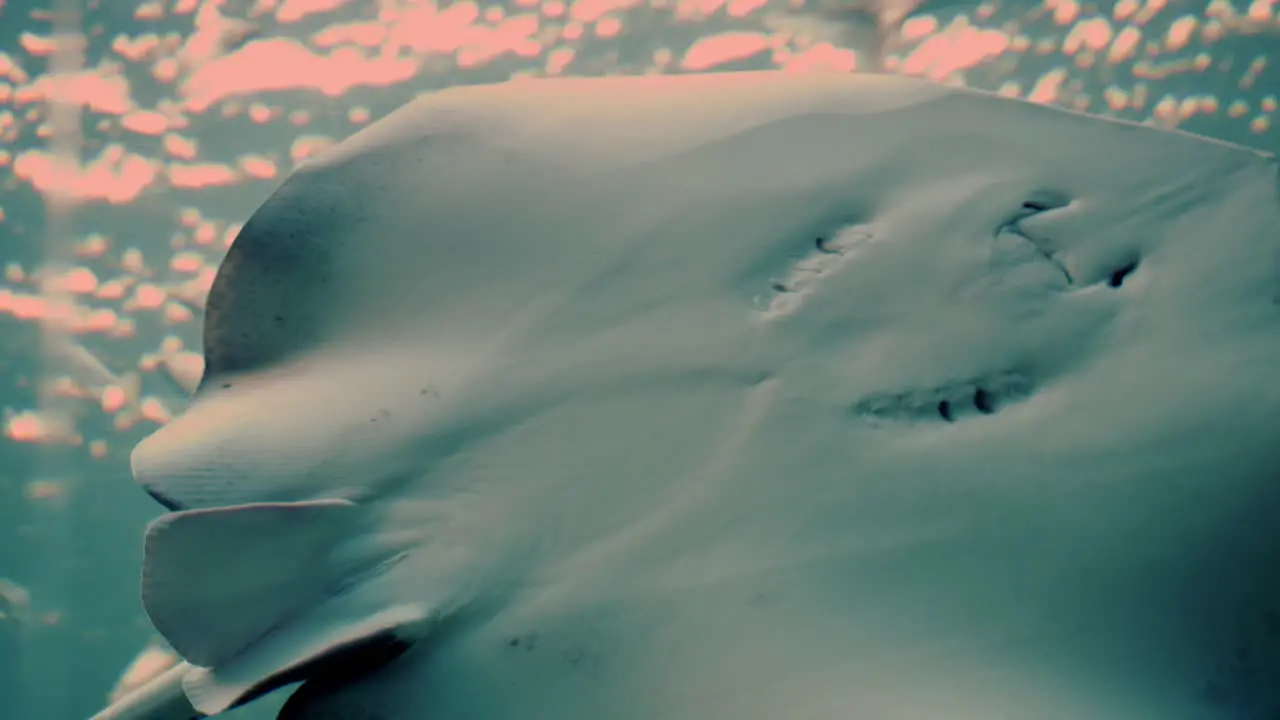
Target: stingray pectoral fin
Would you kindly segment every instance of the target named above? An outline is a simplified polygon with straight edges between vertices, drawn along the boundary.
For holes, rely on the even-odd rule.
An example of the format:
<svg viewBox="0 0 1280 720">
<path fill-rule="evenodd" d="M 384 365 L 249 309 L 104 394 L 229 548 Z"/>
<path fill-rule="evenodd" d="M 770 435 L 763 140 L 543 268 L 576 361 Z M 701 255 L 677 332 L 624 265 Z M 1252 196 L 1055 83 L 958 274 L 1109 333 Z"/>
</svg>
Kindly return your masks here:
<svg viewBox="0 0 1280 720">
<path fill-rule="evenodd" d="M 195 710 L 185 693 L 182 683 L 183 677 L 194 668 L 189 663 L 181 662 L 128 693 L 93 716 L 90 720 L 197 720 L 206 716 Z"/>
<path fill-rule="evenodd" d="M 333 561 L 333 551 L 339 542 L 350 535 L 359 509 L 349 501 L 331 499 L 291 503 L 265 503 L 184 511 L 162 515 L 148 526 L 145 538 L 141 599 L 155 627 L 183 658 L 195 665 L 213 667 L 232 658 L 273 630 L 322 602 L 345 571 Z"/>
<path fill-rule="evenodd" d="M 351 608 L 340 600 L 319 608 L 314 613 L 280 629 L 232 660 L 212 668 L 195 668 L 182 679 L 183 688 L 194 708 L 205 715 L 216 715 L 291 683 L 316 680 L 337 685 L 394 659 L 428 631 L 435 617 L 421 605 L 400 605 L 364 617 L 351 616 Z"/>
</svg>

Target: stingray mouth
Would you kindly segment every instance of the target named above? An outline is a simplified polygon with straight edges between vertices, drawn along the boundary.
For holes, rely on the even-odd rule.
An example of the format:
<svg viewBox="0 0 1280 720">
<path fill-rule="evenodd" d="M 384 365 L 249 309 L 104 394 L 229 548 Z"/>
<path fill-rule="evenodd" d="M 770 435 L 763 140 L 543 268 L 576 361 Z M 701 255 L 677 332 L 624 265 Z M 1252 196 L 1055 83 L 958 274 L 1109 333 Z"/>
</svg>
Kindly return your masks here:
<svg viewBox="0 0 1280 720">
<path fill-rule="evenodd" d="M 174 445 L 170 441 L 176 421 L 140 441 L 134 448 L 130 456 L 131 472 L 136 484 L 165 509 L 174 512 L 191 509 L 190 504 L 179 499 L 185 495 L 182 489 L 193 484 L 190 469 L 190 453 L 174 452 Z"/>
<path fill-rule="evenodd" d="M 164 493 L 149 485 L 143 484 L 144 491 L 162 506 L 173 513 L 185 509 L 181 504 L 165 495 Z"/>
<path fill-rule="evenodd" d="M 853 405 L 852 410 L 856 416 L 871 424 L 936 422 L 953 423 L 966 419 L 993 415 L 1005 408 L 1030 396 L 1034 388 L 1031 378 L 1023 371 L 1009 370 L 982 377 L 948 383 L 940 386 L 910 389 L 892 393 L 876 393 L 864 397 Z"/>
</svg>

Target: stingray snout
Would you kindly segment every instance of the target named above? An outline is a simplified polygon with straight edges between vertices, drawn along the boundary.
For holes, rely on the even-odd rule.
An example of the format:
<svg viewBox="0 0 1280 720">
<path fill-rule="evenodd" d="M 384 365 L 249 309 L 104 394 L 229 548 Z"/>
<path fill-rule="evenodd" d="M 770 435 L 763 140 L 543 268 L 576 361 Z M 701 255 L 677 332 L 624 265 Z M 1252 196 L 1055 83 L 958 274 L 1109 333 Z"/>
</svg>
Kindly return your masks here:
<svg viewBox="0 0 1280 720">
<path fill-rule="evenodd" d="M 131 455 L 131 467 L 134 478 L 148 494 L 168 510 L 175 511 L 222 504 L 218 498 L 227 494 L 244 479 L 244 467 L 236 467 L 238 458 L 233 437 L 228 437 L 227 429 L 185 414 L 137 444 Z"/>
<path fill-rule="evenodd" d="M 188 410 L 138 444 L 130 457 L 133 477 L 160 504 L 172 511 L 256 502 L 289 501 L 303 498 L 323 479 L 317 474 L 331 454 L 327 425 L 299 421 L 295 415 L 308 409 L 297 405 L 269 408 L 267 398 L 246 393 L 243 397 L 235 394 L 198 399 Z"/>
</svg>

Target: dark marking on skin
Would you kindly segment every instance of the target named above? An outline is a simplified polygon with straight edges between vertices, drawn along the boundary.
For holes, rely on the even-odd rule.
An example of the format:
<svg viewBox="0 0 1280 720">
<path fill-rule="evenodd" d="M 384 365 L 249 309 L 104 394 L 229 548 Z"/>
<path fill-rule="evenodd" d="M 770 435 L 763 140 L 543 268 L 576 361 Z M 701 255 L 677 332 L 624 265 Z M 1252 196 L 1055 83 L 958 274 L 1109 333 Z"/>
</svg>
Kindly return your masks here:
<svg viewBox="0 0 1280 720">
<path fill-rule="evenodd" d="M 508 647 L 522 649 L 527 652 L 535 650 L 538 646 L 539 641 L 537 633 L 527 633 L 522 635 L 516 635 L 509 638 L 507 642 Z"/>
<path fill-rule="evenodd" d="M 343 163 L 290 177 L 244 224 L 222 260 L 207 297 L 203 335 L 207 379 L 248 372 L 293 356 L 322 341 L 332 302 L 334 264 L 346 238 L 357 236 L 373 214 L 367 198 L 355 197 L 349 184 L 332 180 L 348 170 Z"/>
<path fill-rule="evenodd" d="M 553 657 L 557 657 L 568 669 L 575 673 L 593 677 L 599 675 L 600 657 L 595 653 L 576 644 L 558 647 L 554 642 L 550 648 Z M 536 651 L 542 643 L 537 633 L 525 633 L 508 637 L 505 642 L 506 652 L 513 657 Z"/>
<path fill-rule="evenodd" d="M 595 654 L 580 648 L 570 648 L 561 653 L 561 657 L 565 664 L 572 670 L 592 678 L 598 677 L 600 660 Z"/>
</svg>

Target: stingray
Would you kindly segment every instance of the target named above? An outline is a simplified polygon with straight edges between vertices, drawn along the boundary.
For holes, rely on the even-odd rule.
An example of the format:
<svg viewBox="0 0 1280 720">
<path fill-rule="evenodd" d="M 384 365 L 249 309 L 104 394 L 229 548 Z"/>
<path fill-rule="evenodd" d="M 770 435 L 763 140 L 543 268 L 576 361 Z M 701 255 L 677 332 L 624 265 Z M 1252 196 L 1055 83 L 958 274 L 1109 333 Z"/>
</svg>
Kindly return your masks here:
<svg viewBox="0 0 1280 720">
<path fill-rule="evenodd" d="M 1274 157 L 1223 142 L 900 77 L 767 73 L 522 81 L 429 93 L 347 139 L 297 172 L 245 223 L 213 282 L 204 329 L 206 367 L 190 407 L 132 452 L 134 478 L 169 511 L 146 528 L 142 596 L 150 621 L 185 661 L 102 717 L 174 719 L 219 714 L 287 685 L 282 720 L 762 719 L 966 720 L 970 718 L 1219 720 L 1273 717 L 1280 705 L 1280 196 Z"/>
</svg>

